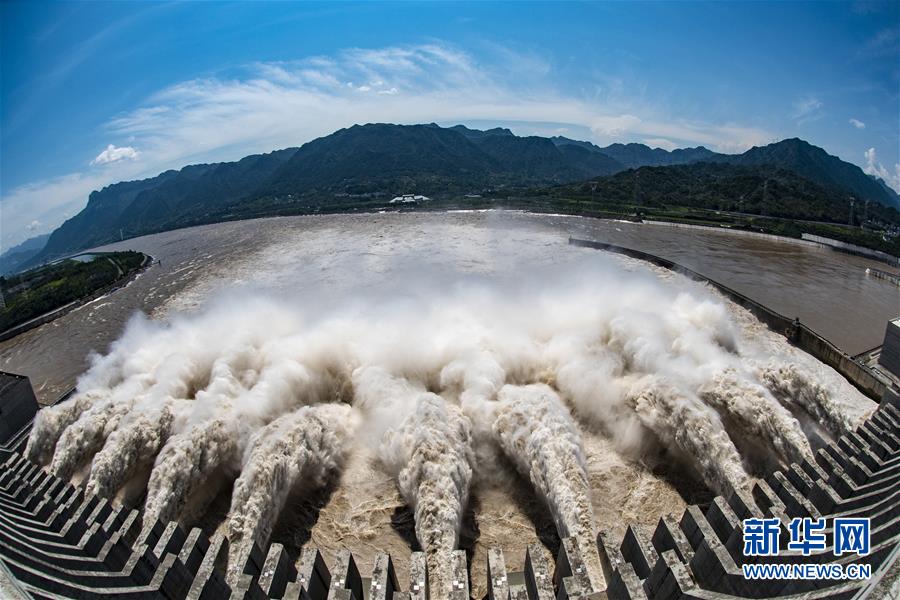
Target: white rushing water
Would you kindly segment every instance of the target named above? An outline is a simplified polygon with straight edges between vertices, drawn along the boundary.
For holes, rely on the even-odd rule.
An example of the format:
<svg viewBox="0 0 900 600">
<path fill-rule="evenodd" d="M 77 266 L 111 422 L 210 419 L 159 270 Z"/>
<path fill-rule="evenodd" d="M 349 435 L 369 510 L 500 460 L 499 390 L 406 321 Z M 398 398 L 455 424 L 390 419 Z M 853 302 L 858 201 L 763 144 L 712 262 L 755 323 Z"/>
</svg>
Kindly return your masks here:
<svg viewBox="0 0 900 600">
<path fill-rule="evenodd" d="M 364 265 L 356 292 L 345 276 L 341 295 L 315 294 L 298 282 L 279 291 L 223 291 L 189 311 L 178 311 L 176 301 L 164 320 L 135 316 L 106 354 L 94 356 L 72 399 L 39 412 L 28 446 L 28 456 L 64 478 L 83 475 L 88 491 L 113 498 L 140 473 L 146 474 L 145 526 L 155 519 L 194 520 L 220 489 L 234 481 L 226 531 L 231 543 L 229 577 L 237 578 L 254 544 L 265 545 L 292 491 L 322 487 L 331 478 L 339 478 L 349 457 L 365 450 L 390 477 L 415 517 L 415 536 L 427 556 L 436 586 L 446 585 L 447 554 L 458 547 L 466 509 L 476 482 L 502 479 L 511 464 L 542 501 L 561 536 L 574 536 L 590 555 L 596 527 L 592 496 L 607 491 L 590 485 L 583 433 L 605 436 L 622 455 L 638 460 L 661 449 L 715 493 L 748 486 L 755 467 L 741 449 L 751 442 L 775 462 L 810 457 L 810 438 L 840 435 L 859 421 L 865 410 L 847 411 L 847 397 L 865 407 L 860 395 L 833 372 L 758 329 L 760 324 L 703 285 L 596 252 L 574 251 L 566 263 L 549 268 L 521 266 L 504 277 L 471 277 L 406 269 L 379 285 L 364 273 L 385 268 L 386 259 Z M 276 270 L 259 269 L 258 281 L 270 282 L 278 271 L 293 272 L 289 261 L 273 250 L 266 251 Z M 801 423 L 794 415 L 799 411 L 812 416 Z"/>
</svg>

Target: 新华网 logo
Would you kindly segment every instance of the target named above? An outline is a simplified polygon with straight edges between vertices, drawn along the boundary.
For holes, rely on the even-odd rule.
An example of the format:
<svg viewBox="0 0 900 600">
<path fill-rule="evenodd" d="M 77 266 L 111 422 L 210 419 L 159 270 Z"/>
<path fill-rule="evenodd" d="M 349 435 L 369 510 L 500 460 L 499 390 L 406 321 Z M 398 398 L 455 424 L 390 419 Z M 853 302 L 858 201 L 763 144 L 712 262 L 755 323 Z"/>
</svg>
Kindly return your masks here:
<svg viewBox="0 0 900 600">
<path fill-rule="evenodd" d="M 743 556 L 748 557 L 777 557 L 785 554 L 794 556 L 798 553 L 804 557 L 829 551 L 836 557 L 847 555 L 867 556 L 870 552 L 871 535 L 869 518 L 838 517 L 831 519 L 831 530 L 827 518 L 793 518 L 786 527 L 787 543 L 782 545 L 783 522 L 778 518 L 752 518 L 743 520 Z M 869 578 L 871 574 L 871 565 L 845 561 L 828 563 L 781 562 L 765 563 L 745 563 L 742 567 L 746 579 L 819 579 L 856 580 Z"/>
</svg>

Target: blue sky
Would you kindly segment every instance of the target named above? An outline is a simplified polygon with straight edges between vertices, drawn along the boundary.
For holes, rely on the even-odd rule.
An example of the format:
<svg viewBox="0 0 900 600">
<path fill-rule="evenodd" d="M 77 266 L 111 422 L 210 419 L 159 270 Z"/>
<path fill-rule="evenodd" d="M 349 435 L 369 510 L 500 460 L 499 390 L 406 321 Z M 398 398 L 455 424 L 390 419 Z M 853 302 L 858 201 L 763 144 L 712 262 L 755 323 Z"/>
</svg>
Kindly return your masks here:
<svg viewBox="0 0 900 600">
<path fill-rule="evenodd" d="M 0 15 L 0 249 L 54 228 L 85 206 L 89 192 L 114 182 L 148 176 L 196 162 L 236 159 L 251 153 L 293 146 L 357 122 L 429 122 L 511 127 L 517 134 L 565 135 L 601 144 L 635 141 L 666 148 L 702 145 L 729 153 L 789 137 L 802 137 L 900 187 L 900 3 L 834 2 L 799 3 L 676 2 L 654 3 L 297 3 L 3 2 Z"/>
</svg>

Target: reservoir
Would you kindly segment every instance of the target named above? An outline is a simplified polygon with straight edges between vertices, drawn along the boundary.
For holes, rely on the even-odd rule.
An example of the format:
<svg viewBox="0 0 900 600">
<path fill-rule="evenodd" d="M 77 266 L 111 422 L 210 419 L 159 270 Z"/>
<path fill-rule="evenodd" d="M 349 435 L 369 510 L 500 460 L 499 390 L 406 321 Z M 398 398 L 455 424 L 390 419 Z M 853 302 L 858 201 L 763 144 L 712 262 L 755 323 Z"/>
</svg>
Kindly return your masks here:
<svg viewBox="0 0 900 600">
<path fill-rule="evenodd" d="M 99 248 L 105 251 L 131 249 L 148 253 L 158 261 L 125 289 L 95 301 L 55 321 L 0 344 L 0 362 L 4 370 L 28 374 L 42 403 L 49 403 L 74 384 L 75 378 L 87 368 L 90 352 L 104 352 L 136 310 L 152 316 L 193 309 L 227 290 L 249 287 L 295 294 L 294 284 L 301 280 L 311 302 L 345 295 L 358 286 L 363 289 L 382 280 L 387 270 L 398 270 L 419 277 L 437 277 L 445 270 L 482 274 L 501 273 L 514 278 L 518 264 L 551 264 L 586 251 L 567 247 L 568 236 L 622 245 L 666 258 L 720 282 L 786 316 L 795 317 L 852 356 L 881 344 L 886 322 L 900 314 L 900 290 L 888 281 L 865 274 L 868 267 L 894 272 L 880 263 L 807 244 L 709 229 L 685 228 L 560 216 L 488 211 L 480 212 L 342 215 L 277 218 L 214 224 L 141 237 Z M 342 273 L 361 264 L 367 276 L 349 281 Z"/>
</svg>

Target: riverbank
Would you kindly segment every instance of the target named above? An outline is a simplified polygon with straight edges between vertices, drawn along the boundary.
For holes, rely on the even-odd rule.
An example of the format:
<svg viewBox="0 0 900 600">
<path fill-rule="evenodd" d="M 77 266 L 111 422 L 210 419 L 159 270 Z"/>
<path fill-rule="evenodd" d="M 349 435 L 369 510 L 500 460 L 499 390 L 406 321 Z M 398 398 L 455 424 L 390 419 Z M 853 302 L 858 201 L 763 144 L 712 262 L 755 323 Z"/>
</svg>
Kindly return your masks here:
<svg viewBox="0 0 900 600">
<path fill-rule="evenodd" d="M 752 236 L 764 239 L 775 239 L 803 245 L 803 244 L 825 248 L 844 253 L 874 260 L 895 267 L 900 267 L 900 258 L 886 253 L 824 237 L 805 233 L 799 238 L 776 234 L 752 231 L 730 227 L 714 225 L 706 225 L 668 221 L 661 221 L 642 219 L 641 223 L 654 225 L 685 228 L 701 228 L 725 230 L 736 235 Z M 884 273 L 889 277 L 882 277 L 887 279 L 900 277 L 896 274 Z"/>
<path fill-rule="evenodd" d="M 246 284 L 262 269 L 279 265 L 288 271 L 266 277 L 267 286 L 276 288 L 303 280 L 311 288 L 332 290 L 337 299 L 347 297 L 346 287 L 359 285 L 343 276 L 363 261 L 370 265 L 372 281 L 378 281 L 391 256 L 419 274 L 426 265 L 460 266 L 480 272 L 499 268 L 504 273 L 515 272 L 513 261 L 529 264 L 555 263 L 578 249 L 567 250 L 569 237 L 603 241 L 664 257 L 699 272 L 788 317 L 796 317 L 849 354 L 861 353 L 881 343 L 886 321 L 897 316 L 897 286 L 865 274 L 867 267 L 879 267 L 879 263 L 808 244 L 784 243 L 784 239 L 732 234 L 728 229 L 663 227 L 614 219 L 592 219 L 517 211 L 465 209 L 460 213 L 396 212 L 258 219 L 205 225 L 126 240 L 92 250 L 105 252 L 135 250 L 154 257 L 154 265 L 123 290 L 0 344 L 0 360 L 7 370 L 29 374 L 42 404 L 53 403 L 88 367 L 91 352 L 105 353 L 137 312 L 158 320 L 196 310 L 206 300 L 234 290 L 249 295 L 266 295 L 267 290 Z M 320 295 L 303 299 L 291 294 L 290 302 L 323 303 Z M 285 295 L 277 289 L 270 295 Z"/>
<path fill-rule="evenodd" d="M 730 300 L 748 310 L 758 319 L 772 330 L 782 335 L 795 345 L 817 359 L 833 368 L 867 396 L 876 401 L 880 401 L 891 383 L 871 369 L 795 318 L 791 319 L 704 275 L 669 260 L 641 251 L 606 243 L 570 238 L 569 243 L 575 246 L 592 248 L 616 253 L 645 261 L 675 271 L 692 279 L 709 283 Z"/>
<path fill-rule="evenodd" d="M 194 216 L 173 227 L 147 230 L 138 237 L 220 223 L 282 217 L 428 212 L 445 212 L 459 210 L 503 210 L 522 211 L 537 214 L 556 214 L 597 219 L 678 225 L 769 236 L 800 242 L 806 234 L 823 239 L 818 244 L 836 251 L 864 256 L 896 267 L 900 266 L 896 242 L 883 240 L 881 232 L 840 223 L 832 223 L 686 206 L 663 206 L 593 200 L 590 195 L 584 197 L 559 195 L 515 189 L 510 189 L 463 196 L 452 195 L 402 204 L 392 204 L 384 199 L 346 198 L 324 200 L 316 206 L 293 204 L 259 207 L 244 207 L 238 212 Z M 858 247 L 869 252 L 857 252 Z"/>
<path fill-rule="evenodd" d="M 0 333 L 0 341 L 5 341 L 13 338 L 25 332 L 50 322 L 76 309 L 113 292 L 127 285 L 151 265 L 154 259 L 150 256 L 142 253 L 143 259 L 138 267 L 127 272 L 123 271 L 119 265 L 113 261 L 119 274 L 119 278 L 112 282 L 93 291 L 85 296 L 77 299 L 23 322 L 8 328 Z M 107 258 L 102 253 L 99 258 Z"/>
<path fill-rule="evenodd" d="M 465 202 L 458 200 L 437 200 L 428 205 L 408 207 L 385 207 L 381 211 L 434 211 L 457 210 L 462 208 L 511 210 L 521 210 L 537 214 L 557 214 L 597 219 L 617 220 L 671 227 L 709 229 L 762 238 L 775 239 L 824 248 L 877 261 L 900 269 L 900 257 L 883 251 L 828 237 L 824 233 L 841 231 L 840 235 L 864 236 L 871 233 L 847 226 L 756 215 L 738 214 L 702 209 L 692 209 L 685 207 L 674 207 L 669 210 L 633 205 L 609 206 L 601 211 L 579 199 L 523 197 L 510 196 L 504 199 L 483 198 L 469 199 Z"/>
</svg>

